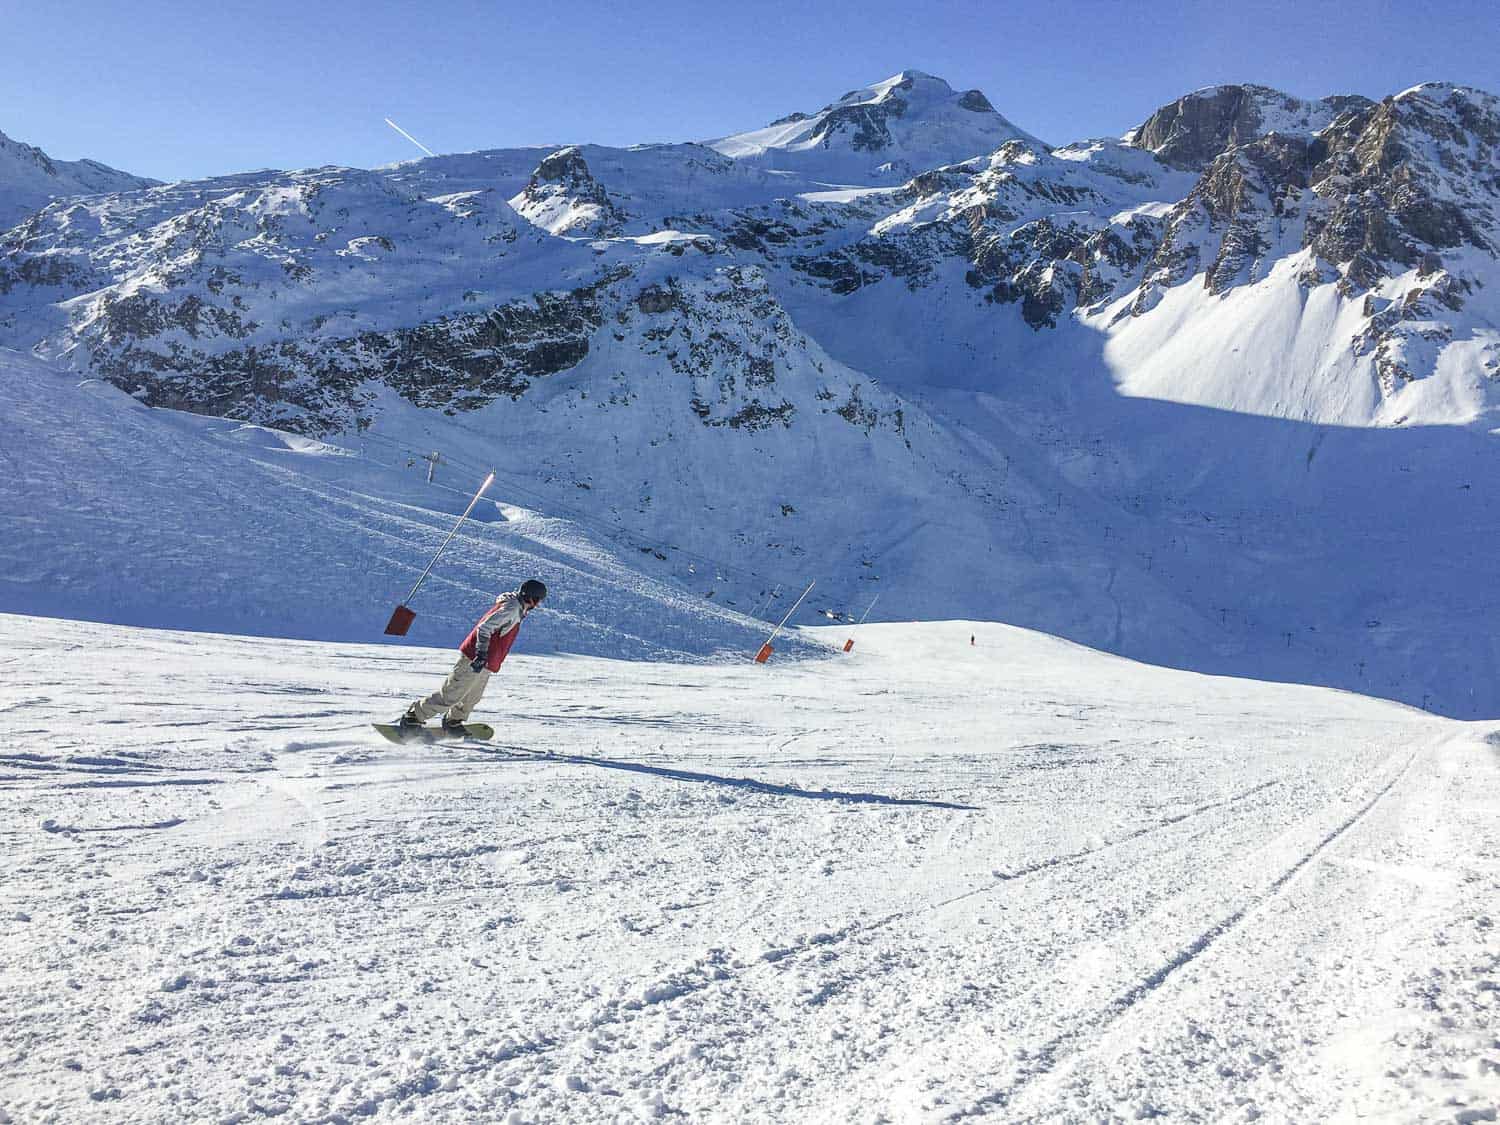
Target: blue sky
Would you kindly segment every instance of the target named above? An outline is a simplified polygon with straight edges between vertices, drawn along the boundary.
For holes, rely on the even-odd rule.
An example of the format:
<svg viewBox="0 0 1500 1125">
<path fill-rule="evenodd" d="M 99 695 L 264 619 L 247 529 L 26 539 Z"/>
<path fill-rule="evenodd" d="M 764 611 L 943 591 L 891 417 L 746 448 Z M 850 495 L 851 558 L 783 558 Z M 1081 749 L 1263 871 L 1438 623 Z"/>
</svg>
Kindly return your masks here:
<svg viewBox="0 0 1500 1125">
<path fill-rule="evenodd" d="M 583 141 L 608 144 L 701 139 L 758 127 L 793 110 L 813 111 L 847 91 L 911 67 L 939 75 L 960 89 L 978 87 L 1017 125 L 1054 143 L 1122 132 L 1180 93 L 1214 83 L 1256 81 L 1307 97 L 1350 92 L 1379 98 L 1425 80 L 1452 81 L 1500 92 L 1500 0 L 1185 3 L 1061 0 L 1055 3 L 865 0 L 859 3 L 654 0 L 650 3 L 484 3 L 456 0 L 440 5 L 344 0 L 200 3 L 0 0 L 0 23 L 9 47 L 0 75 L 0 131 L 68 160 L 86 156 L 140 174 L 171 180 L 259 168 L 341 163 L 368 167 L 421 154 L 381 121 L 388 115 L 436 152 Z"/>
</svg>

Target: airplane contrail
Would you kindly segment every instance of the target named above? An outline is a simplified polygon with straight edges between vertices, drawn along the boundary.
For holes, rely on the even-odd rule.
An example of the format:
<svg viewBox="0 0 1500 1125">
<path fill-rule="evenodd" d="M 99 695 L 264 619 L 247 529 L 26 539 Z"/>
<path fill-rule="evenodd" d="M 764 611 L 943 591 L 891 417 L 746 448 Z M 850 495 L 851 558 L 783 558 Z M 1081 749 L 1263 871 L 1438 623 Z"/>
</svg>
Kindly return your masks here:
<svg viewBox="0 0 1500 1125">
<path fill-rule="evenodd" d="M 388 117 L 384 118 L 386 124 L 399 133 L 414 144 L 429 156 L 437 156 L 430 149 L 408 133 Z"/>
</svg>

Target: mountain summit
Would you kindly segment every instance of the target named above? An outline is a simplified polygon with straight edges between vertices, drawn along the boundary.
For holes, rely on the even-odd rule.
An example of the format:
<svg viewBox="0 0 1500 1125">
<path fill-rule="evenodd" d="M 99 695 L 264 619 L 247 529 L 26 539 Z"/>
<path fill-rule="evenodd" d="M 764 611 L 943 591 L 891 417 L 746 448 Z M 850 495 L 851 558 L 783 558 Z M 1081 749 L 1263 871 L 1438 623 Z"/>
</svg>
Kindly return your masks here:
<svg viewBox="0 0 1500 1125">
<path fill-rule="evenodd" d="M 708 146 L 734 159 L 842 182 L 862 184 L 897 184 L 922 171 L 991 152 L 1008 141 L 1018 139 L 1041 146 L 1039 142 L 998 113 L 980 90 L 955 91 L 945 80 L 914 70 L 906 70 L 885 80 L 850 92 L 814 113 L 794 113 L 760 129 L 706 142 Z"/>
<path fill-rule="evenodd" d="M 1335 96 L 1315 101 L 1304 100 L 1266 86 L 1247 84 L 1214 86 L 1194 91 L 1157 110 L 1149 119 L 1125 135 L 1124 143 L 1147 149 L 1171 167 L 1201 171 L 1228 149 L 1271 133 L 1308 137 L 1328 127 L 1342 113 L 1367 109 L 1374 103 L 1359 95 Z"/>
</svg>

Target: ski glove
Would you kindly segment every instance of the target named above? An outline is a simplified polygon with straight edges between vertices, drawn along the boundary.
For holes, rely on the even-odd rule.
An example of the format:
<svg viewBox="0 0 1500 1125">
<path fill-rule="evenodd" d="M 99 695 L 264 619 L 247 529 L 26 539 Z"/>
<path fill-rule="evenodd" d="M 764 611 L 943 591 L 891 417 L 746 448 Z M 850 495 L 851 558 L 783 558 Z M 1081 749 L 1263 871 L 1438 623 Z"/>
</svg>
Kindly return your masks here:
<svg viewBox="0 0 1500 1125">
<path fill-rule="evenodd" d="M 471 670 L 477 673 L 485 670 L 487 663 L 487 650 L 483 648 L 477 648 L 475 657 L 470 664 Z"/>
</svg>

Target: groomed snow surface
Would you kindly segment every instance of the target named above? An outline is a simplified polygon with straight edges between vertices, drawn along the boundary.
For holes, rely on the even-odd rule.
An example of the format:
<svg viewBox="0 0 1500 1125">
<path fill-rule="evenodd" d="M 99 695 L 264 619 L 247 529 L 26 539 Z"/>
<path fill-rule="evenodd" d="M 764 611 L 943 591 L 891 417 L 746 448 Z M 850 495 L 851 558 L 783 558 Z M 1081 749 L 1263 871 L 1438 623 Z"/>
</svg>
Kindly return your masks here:
<svg viewBox="0 0 1500 1125">
<path fill-rule="evenodd" d="M 392 747 L 367 727 L 438 683 L 451 651 L 148 630 L 0 615 L 0 797 L 7 864 L 0 890 L 0 978 L 5 981 L 0 1122 L 478 1120 L 528 1122 L 938 1122 L 972 1115 L 1002 1120 L 1493 1121 L 1500 1098 L 1500 947 L 1493 914 L 1500 897 L 1500 732 L 1337 691 L 1214 678 L 1140 665 L 1003 625 L 932 622 L 865 627 L 846 656 L 843 629 L 827 630 L 828 657 L 681 664 L 517 653 L 476 715 L 500 727 L 492 746 Z"/>
</svg>

